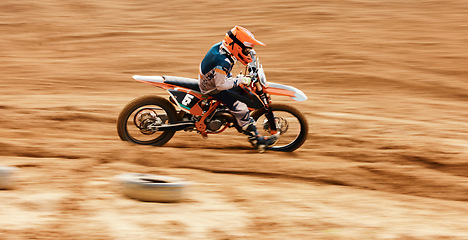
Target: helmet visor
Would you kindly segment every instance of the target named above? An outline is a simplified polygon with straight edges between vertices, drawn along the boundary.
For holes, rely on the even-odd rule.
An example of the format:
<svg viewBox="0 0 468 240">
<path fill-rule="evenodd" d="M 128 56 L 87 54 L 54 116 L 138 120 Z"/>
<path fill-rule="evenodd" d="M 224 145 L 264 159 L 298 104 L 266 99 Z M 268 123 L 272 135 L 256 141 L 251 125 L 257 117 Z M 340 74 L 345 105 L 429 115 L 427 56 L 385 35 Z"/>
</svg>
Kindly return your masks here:
<svg viewBox="0 0 468 240">
<path fill-rule="evenodd" d="M 252 48 L 248 47 L 246 47 L 242 49 L 242 53 L 246 56 L 249 56 L 250 52 L 251 52 Z"/>
</svg>

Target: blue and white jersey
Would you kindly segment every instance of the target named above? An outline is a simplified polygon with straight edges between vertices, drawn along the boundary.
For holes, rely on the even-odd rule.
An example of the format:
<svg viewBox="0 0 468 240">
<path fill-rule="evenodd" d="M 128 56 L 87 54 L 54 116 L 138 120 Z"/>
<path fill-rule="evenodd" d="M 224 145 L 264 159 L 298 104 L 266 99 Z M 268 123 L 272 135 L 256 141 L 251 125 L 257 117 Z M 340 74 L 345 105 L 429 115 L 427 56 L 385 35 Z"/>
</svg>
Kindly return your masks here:
<svg viewBox="0 0 468 240">
<path fill-rule="evenodd" d="M 200 64 L 199 69 L 199 85 L 201 90 L 203 94 L 215 94 L 221 91 L 231 89 L 237 85 L 235 78 L 232 78 L 232 74 L 230 73 L 234 64 L 234 60 L 226 50 L 222 46 L 222 41 L 212 46 Z"/>
</svg>

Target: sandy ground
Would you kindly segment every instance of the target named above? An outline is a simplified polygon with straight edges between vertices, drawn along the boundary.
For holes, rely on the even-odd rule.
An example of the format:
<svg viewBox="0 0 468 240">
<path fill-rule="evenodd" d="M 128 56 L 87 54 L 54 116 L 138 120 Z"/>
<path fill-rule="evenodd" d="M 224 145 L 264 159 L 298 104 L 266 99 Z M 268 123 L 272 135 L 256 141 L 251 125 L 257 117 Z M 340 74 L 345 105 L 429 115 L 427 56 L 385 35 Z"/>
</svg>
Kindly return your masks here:
<svg viewBox="0 0 468 240">
<path fill-rule="evenodd" d="M 0 165 L 17 166 L 16 189 L 0 191 L 0 239 L 379 239 L 468 239 L 468 115 L 466 111 L 468 83 L 468 2 L 461 0 L 414 0 L 266 1 L 194 1 L 182 0 L 162 1 L 134 0 L 60 0 L 23 1 L 1 0 L 0 8 Z M 303 90 L 309 96 L 309 101 L 298 103 L 282 98 L 272 99 L 278 102 L 293 104 L 308 117 L 310 131 L 307 142 L 294 153 L 269 152 L 260 154 L 250 148 L 244 136 L 236 133 L 211 136 L 206 140 L 193 133 L 179 133 L 164 147 L 139 146 L 120 141 L 116 132 L 116 118 L 125 104 L 136 97 L 147 94 L 167 95 L 163 90 L 131 80 L 132 75 L 172 75 L 196 78 L 199 62 L 211 45 L 221 40 L 227 30 L 237 24 L 246 27 L 269 46 L 257 49 L 270 81 L 291 85 Z M 184 201 L 172 204 L 142 202 L 122 197 L 114 177 L 125 172 L 153 173 L 185 178 L 195 183 Z"/>
</svg>

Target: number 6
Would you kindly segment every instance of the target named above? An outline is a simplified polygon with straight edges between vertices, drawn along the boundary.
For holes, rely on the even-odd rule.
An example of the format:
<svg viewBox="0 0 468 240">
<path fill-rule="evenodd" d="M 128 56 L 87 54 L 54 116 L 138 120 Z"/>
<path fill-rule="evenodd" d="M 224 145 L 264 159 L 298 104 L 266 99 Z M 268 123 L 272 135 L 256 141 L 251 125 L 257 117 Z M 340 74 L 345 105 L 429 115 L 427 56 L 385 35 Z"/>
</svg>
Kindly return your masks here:
<svg viewBox="0 0 468 240">
<path fill-rule="evenodd" d="M 194 97 L 195 96 L 191 95 L 188 94 L 186 95 L 185 96 L 181 103 L 186 106 L 188 106 L 191 102 Z"/>
</svg>

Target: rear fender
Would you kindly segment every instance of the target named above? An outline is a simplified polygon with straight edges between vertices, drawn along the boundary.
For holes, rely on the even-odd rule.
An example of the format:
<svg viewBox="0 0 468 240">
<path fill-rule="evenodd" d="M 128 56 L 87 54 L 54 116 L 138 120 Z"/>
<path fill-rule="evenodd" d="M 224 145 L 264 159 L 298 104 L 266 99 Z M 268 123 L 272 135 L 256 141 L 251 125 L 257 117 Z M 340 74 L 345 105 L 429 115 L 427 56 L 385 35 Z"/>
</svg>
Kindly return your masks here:
<svg viewBox="0 0 468 240">
<path fill-rule="evenodd" d="M 137 81 L 148 84 L 152 85 L 165 89 L 165 90 L 173 88 L 173 85 L 165 84 L 164 82 L 164 78 L 161 76 L 146 76 L 134 75 L 132 78 Z"/>
<path fill-rule="evenodd" d="M 160 76 L 146 76 L 134 75 L 132 78 L 137 81 L 145 83 L 159 87 L 165 89 L 169 94 L 175 101 L 180 108 L 186 112 L 198 116 L 203 114 L 202 110 L 198 103 L 202 100 L 208 98 L 200 93 L 200 92 L 166 83 L 164 77 Z"/>
</svg>

